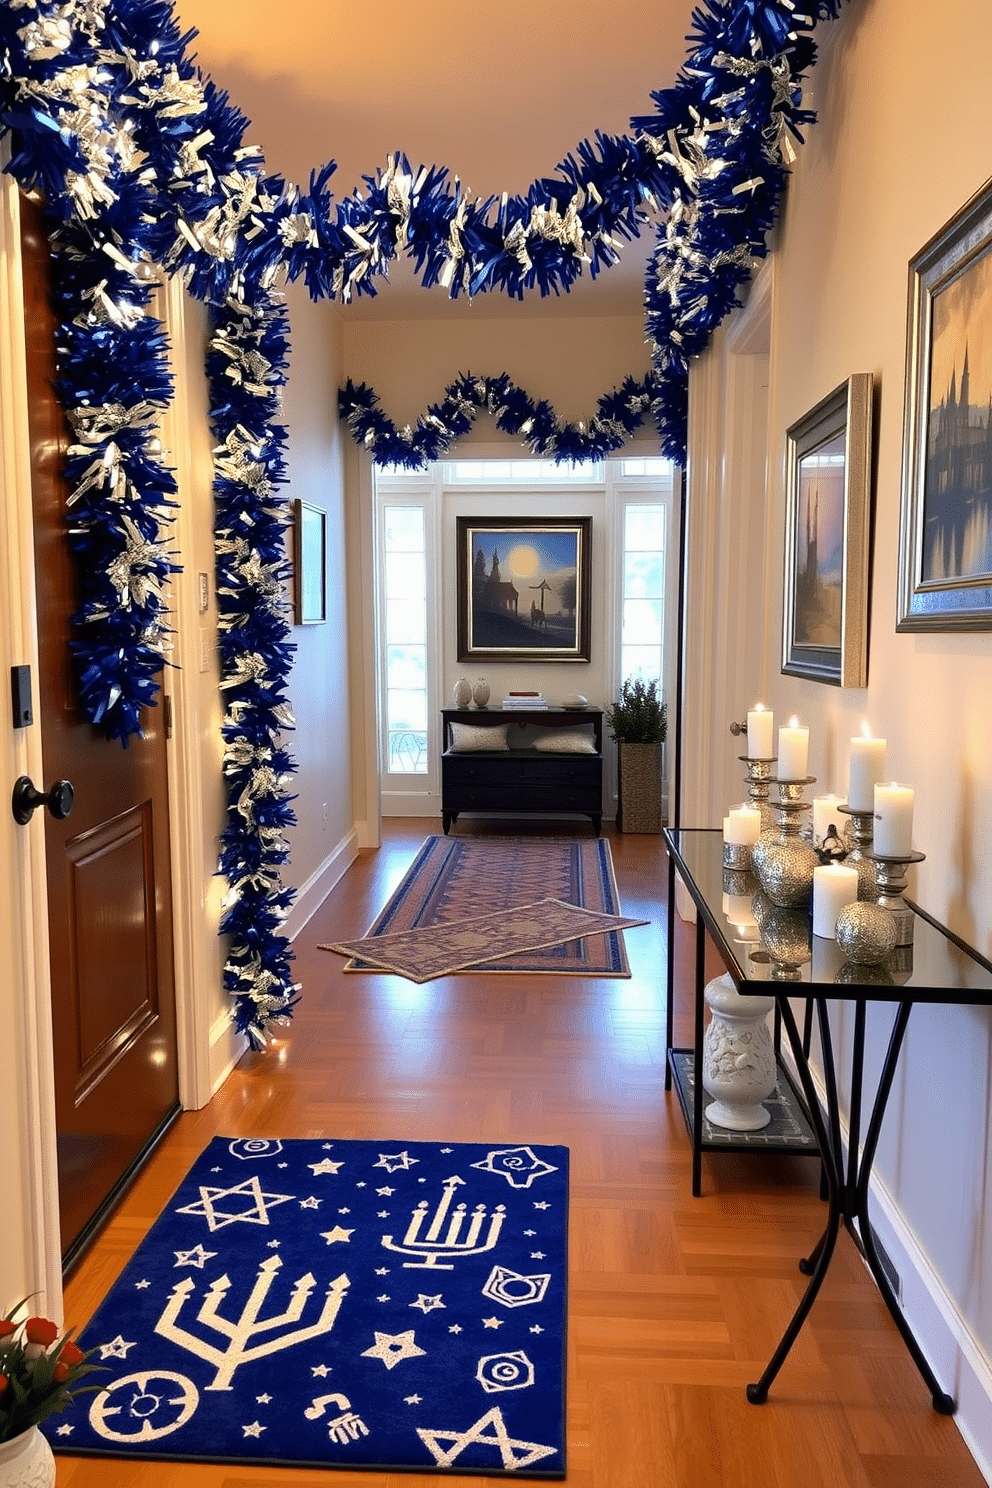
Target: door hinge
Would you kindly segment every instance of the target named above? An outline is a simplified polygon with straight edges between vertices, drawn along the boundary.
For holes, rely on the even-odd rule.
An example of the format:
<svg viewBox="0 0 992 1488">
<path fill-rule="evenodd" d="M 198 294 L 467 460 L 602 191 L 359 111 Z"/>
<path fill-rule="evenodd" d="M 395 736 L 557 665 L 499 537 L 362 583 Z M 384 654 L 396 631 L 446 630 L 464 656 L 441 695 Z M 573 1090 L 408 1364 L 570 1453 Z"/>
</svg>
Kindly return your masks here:
<svg viewBox="0 0 992 1488">
<path fill-rule="evenodd" d="M 170 694 L 165 693 L 162 700 L 164 729 L 166 738 L 171 738 L 173 734 L 173 713 L 172 698 Z"/>
</svg>

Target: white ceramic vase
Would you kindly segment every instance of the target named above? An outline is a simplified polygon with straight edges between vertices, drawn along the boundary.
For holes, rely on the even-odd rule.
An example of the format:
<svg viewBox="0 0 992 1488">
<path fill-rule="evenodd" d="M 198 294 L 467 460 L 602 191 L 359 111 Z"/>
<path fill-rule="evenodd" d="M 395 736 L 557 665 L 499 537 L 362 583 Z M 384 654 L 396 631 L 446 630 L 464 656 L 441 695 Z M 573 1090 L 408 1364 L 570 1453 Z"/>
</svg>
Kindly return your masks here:
<svg viewBox="0 0 992 1488">
<path fill-rule="evenodd" d="M 474 686 L 472 696 L 477 707 L 482 708 L 486 707 L 490 698 L 490 686 L 486 680 L 480 676 L 477 680 Z"/>
<path fill-rule="evenodd" d="M 54 1488 L 56 1480 L 56 1465 L 52 1449 L 47 1439 L 35 1425 L 27 1430 L 0 1444 L 0 1488 Z"/>
<path fill-rule="evenodd" d="M 467 678 L 461 676 L 456 683 L 453 690 L 453 699 L 455 707 L 461 709 L 468 708 L 472 701 L 473 694 L 472 687 Z"/>
<path fill-rule="evenodd" d="M 761 1103 L 771 1095 L 776 1085 L 775 1054 L 766 1018 L 774 1006 L 774 998 L 766 996 L 742 996 L 727 973 L 710 981 L 703 994 L 712 1015 L 703 1041 L 703 1086 L 713 1100 L 705 1109 L 706 1118 L 715 1126 L 736 1131 L 759 1130 L 768 1124 L 771 1115 Z"/>
</svg>

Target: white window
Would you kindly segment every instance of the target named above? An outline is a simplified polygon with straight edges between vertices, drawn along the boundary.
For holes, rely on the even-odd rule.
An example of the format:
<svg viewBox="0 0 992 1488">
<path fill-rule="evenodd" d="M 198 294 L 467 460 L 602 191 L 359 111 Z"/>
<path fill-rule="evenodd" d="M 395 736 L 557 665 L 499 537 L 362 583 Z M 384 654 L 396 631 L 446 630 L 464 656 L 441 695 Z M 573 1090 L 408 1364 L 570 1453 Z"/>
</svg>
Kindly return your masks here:
<svg viewBox="0 0 992 1488">
<path fill-rule="evenodd" d="M 425 513 L 422 506 L 384 504 L 382 511 L 382 539 L 384 620 L 385 770 L 391 774 L 428 774 L 427 562 Z"/>
<path fill-rule="evenodd" d="M 659 696 L 664 694 L 666 507 L 660 504 L 623 504 L 620 679 L 634 678 L 658 682 Z"/>
</svg>

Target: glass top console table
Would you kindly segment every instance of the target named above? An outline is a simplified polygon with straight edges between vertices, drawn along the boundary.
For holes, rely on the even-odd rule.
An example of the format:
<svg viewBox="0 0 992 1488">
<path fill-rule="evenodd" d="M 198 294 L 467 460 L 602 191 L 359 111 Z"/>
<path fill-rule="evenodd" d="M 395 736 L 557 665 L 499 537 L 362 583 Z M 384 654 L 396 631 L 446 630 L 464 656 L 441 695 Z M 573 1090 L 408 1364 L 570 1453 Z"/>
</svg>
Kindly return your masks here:
<svg viewBox="0 0 992 1488">
<path fill-rule="evenodd" d="M 662 832 L 669 856 L 667 1045 L 669 1056 L 666 1084 L 670 1086 L 673 1030 L 675 875 L 681 879 L 696 908 L 695 1003 L 695 1088 L 693 1102 L 694 1193 L 698 1193 L 698 1170 L 702 1119 L 701 1064 L 706 936 L 710 938 L 740 994 L 774 995 L 824 1167 L 828 1204 L 827 1224 L 811 1255 L 798 1263 L 810 1282 L 762 1378 L 747 1387 L 747 1399 L 761 1404 L 795 1341 L 822 1285 L 842 1223 L 848 1228 L 861 1251 L 938 1411 L 953 1414 L 955 1402 L 939 1383 L 914 1336 L 894 1294 L 876 1248 L 868 1210 L 869 1185 L 879 1136 L 912 1008 L 916 1002 L 989 1005 L 992 1001 L 992 965 L 913 902 L 914 933 L 911 945 L 897 947 L 880 967 L 848 964 L 836 942 L 812 935 L 808 922 L 803 943 L 798 932 L 804 912 L 791 911 L 791 943 L 786 954 L 770 936 L 744 942 L 724 914 L 725 876 L 721 830 L 668 828 Z M 862 1143 L 860 1136 L 866 1006 L 874 1001 L 892 1004 L 893 1018 L 887 1051 L 877 1083 Z M 837 1074 L 827 1011 L 831 1000 L 854 1004 L 848 1150 L 846 1162 L 842 1146 Z M 790 1001 L 804 997 L 818 1020 L 824 1096 L 822 1103 L 810 1070 L 807 1039 L 801 1036 Z"/>
</svg>

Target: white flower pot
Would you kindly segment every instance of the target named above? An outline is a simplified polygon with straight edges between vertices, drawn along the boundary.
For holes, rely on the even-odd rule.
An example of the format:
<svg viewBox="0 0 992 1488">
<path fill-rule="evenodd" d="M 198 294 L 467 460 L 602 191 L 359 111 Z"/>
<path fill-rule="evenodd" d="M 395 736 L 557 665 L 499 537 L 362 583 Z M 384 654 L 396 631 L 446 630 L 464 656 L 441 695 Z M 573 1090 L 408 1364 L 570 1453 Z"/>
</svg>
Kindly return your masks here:
<svg viewBox="0 0 992 1488">
<path fill-rule="evenodd" d="M 28 1430 L 0 1444 L 0 1488 L 54 1488 L 56 1480 L 56 1468 L 55 1459 L 49 1442 L 36 1426 L 31 1426 Z"/>
</svg>

